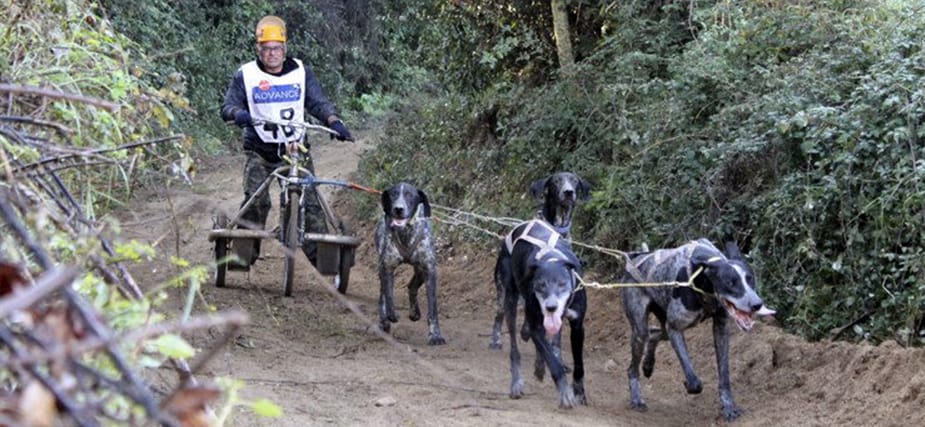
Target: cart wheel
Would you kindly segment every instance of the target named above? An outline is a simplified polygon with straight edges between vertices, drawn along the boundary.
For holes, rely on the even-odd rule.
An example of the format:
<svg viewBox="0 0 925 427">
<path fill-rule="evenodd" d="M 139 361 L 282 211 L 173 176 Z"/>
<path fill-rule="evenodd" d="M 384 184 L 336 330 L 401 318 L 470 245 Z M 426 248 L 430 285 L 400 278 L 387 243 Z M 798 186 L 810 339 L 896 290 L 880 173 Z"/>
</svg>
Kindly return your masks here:
<svg viewBox="0 0 925 427">
<path fill-rule="evenodd" d="M 343 246 L 340 247 L 338 273 L 336 287 L 339 293 L 346 294 L 349 283 L 349 277 L 350 269 L 354 264 L 355 247 Z M 342 220 L 338 220 L 338 230 L 341 235 L 351 235 L 351 228 Z"/>
<path fill-rule="evenodd" d="M 284 239 L 285 255 L 284 296 L 291 297 L 294 278 L 294 270 L 296 255 L 299 251 L 300 247 L 299 231 L 299 213 L 298 192 L 293 192 L 289 194 L 289 202 L 286 206 L 286 219 Z"/>
<path fill-rule="evenodd" d="M 216 264 L 215 279 L 215 283 L 216 287 L 225 287 L 225 276 L 227 268 L 227 260 L 225 260 L 228 250 L 229 239 L 223 238 L 216 238 L 214 244 L 214 252 Z M 228 217 L 223 213 L 218 213 L 214 220 L 213 229 L 226 229 L 228 222 Z"/>
<path fill-rule="evenodd" d="M 354 262 L 354 248 L 349 246 L 342 246 L 340 250 L 340 256 L 338 274 L 337 291 L 341 294 L 346 294 L 349 281 L 349 277 L 350 269 Z"/>
</svg>

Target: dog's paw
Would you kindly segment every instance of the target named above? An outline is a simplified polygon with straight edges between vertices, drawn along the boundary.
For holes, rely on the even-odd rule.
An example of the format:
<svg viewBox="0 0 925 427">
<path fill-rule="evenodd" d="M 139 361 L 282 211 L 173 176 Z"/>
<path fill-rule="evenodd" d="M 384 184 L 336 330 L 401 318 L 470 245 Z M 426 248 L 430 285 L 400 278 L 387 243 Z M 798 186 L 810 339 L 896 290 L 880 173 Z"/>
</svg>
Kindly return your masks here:
<svg viewBox="0 0 925 427">
<path fill-rule="evenodd" d="M 392 323 L 397 323 L 399 319 L 397 315 L 394 311 L 387 316 L 387 320 Z"/>
<path fill-rule="evenodd" d="M 578 405 L 579 401 L 571 387 L 567 387 L 564 391 L 560 391 L 560 400 L 559 405 L 560 409 L 571 409 Z"/>
<path fill-rule="evenodd" d="M 650 378 L 652 374 L 654 369 L 655 357 L 654 352 L 647 352 L 642 363 L 642 369 L 643 373 L 646 378 Z"/>
<path fill-rule="evenodd" d="M 382 332 L 389 333 L 390 331 L 391 324 L 389 321 L 385 320 L 380 320 L 380 322 L 379 327 Z"/>
<path fill-rule="evenodd" d="M 654 368 L 654 361 L 655 360 L 651 361 L 647 358 L 643 363 L 642 369 L 643 373 L 643 375 L 647 378 L 651 378 Z"/>
<path fill-rule="evenodd" d="M 641 400 L 635 400 L 631 401 L 631 409 L 640 412 L 645 412 L 649 409 L 648 408 L 646 403 L 640 399 Z"/>
<path fill-rule="evenodd" d="M 695 377 L 691 382 L 685 381 L 684 380 L 684 384 L 688 394 L 700 394 L 702 391 L 702 384 L 699 379 Z"/>
<path fill-rule="evenodd" d="M 416 321 L 420 320 L 421 316 L 421 313 L 419 309 L 413 309 L 409 314 L 409 319 L 412 321 Z"/>
<path fill-rule="evenodd" d="M 493 341 L 489 343 L 489 349 L 496 350 L 501 350 L 502 348 L 502 344 L 498 341 L 494 341 L 493 339 Z"/>
<path fill-rule="evenodd" d="M 512 380 L 510 395 L 510 399 L 520 399 L 524 394 L 523 390 L 524 388 L 524 383 L 522 379 L 518 379 L 516 380 Z"/>
<path fill-rule="evenodd" d="M 545 377 L 546 370 L 546 366 L 545 361 L 541 357 L 537 356 L 535 360 L 534 367 L 534 376 L 539 382 L 543 382 Z"/>
<path fill-rule="evenodd" d="M 578 403 L 585 406 L 588 404 L 587 397 L 584 390 L 583 383 L 581 382 L 577 382 L 573 384 L 573 388 L 576 399 Z"/>
<path fill-rule="evenodd" d="M 732 421 L 736 419 L 744 413 L 745 411 L 734 405 L 729 406 L 724 406 L 722 410 L 724 417 L 726 421 Z"/>
<path fill-rule="evenodd" d="M 430 335 L 427 344 L 430 345 L 442 345 L 446 344 L 446 341 L 442 336 L 438 335 Z"/>
</svg>

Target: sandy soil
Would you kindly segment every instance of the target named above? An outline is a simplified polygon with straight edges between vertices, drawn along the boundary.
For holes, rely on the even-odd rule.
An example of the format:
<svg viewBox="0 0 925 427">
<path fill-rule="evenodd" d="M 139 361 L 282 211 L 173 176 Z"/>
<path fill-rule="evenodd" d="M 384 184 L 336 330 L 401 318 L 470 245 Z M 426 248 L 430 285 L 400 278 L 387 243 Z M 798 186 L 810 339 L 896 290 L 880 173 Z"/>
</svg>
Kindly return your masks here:
<svg viewBox="0 0 925 427">
<path fill-rule="evenodd" d="M 426 321 L 409 322 L 405 287 L 409 272 L 402 268 L 395 299 L 401 320 L 393 326 L 393 340 L 384 340 L 374 332 L 379 287 L 373 236 L 374 218 L 351 218 L 351 222 L 362 239 L 346 299 L 331 291 L 331 278 L 319 275 L 301 256 L 297 268 L 298 282 L 292 298 L 282 297 L 283 253 L 278 243 L 266 241 L 262 258 L 249 273 L 228 272 L 228 287 L 216 288 L 210 282 L 201 290 L 205 301 L 221 310 L 236 308 L 248 311 L 253 322 L 211 362 L 200 378 L 230 376 L 246 381 L 243 398 L 267 397 L 284 408 L 285 415 L 277 420 L 258 417 L 243 407 L 235 410 L 231 425 L 250 426 L 360 425 L 630 425 L 659 426 L 722 425 L 716 386 L 716 371 L 709 325 L 702 325 L 686 334 L 696 369 L 705 386 L 702 395 L 687 395 L 676 357 L 667 342 L 659 347 L 655 373 L 641 384 L 650 409 L 645 413 L 630 411 L 625 370 L 629 362 L 628 328 L 615 291 L 590 289 L 586 347 L 586 386 L 590 405 L 571 410 L 558 410 L 556 393 L 550 380 L 540 383 L 531 376 L 534 348 L 523 345 L 526 397 L 515 401 L 508 397 L 510 379 L 507 337 L 502 352 L 487 348 L 493 310 L 494 289 L 491 282 L 493 254 L 461 250 L 445 239 L 440 243 L 438 292 L 441 322 L 447 346 L 426 346 Z M 925 350 L 904 348 L 892 343 L 875 346 L 828 342 L 809 343 L 762 322 L 749 333 L 731 331 L 731 370 L 734 395 L 746 412 L 735 424 L 745 426 L 922 425 L 925 415 Z M 214 211 L 234 212 L 239 204 L 243 155 L 202 160 L 192 187 L 176 186 L 137 198 L 134 211 L 123 218 L 124 236 L 157 244 L 164 256 L 178 255 L 203 265 L 212 262 L 212 247 L 206 238 Z M 357 158 L 375 142 L 362 139 L 358 144 L 326 144 L 315 150 L 319 176 L 346 178 L 356 167 Z M 144 286 L 152 286 L 164 278 L 170 268 L 163 259 L 135 273 Z M 197 346 L 206 346 L 218 335 L 218 331 L 188 337 Z M 353 216 L 336 191 L 329 196 L 343 216 Z M 179 310 L 181 298 L 178 292 L 171 301 Z"/>
</svg>

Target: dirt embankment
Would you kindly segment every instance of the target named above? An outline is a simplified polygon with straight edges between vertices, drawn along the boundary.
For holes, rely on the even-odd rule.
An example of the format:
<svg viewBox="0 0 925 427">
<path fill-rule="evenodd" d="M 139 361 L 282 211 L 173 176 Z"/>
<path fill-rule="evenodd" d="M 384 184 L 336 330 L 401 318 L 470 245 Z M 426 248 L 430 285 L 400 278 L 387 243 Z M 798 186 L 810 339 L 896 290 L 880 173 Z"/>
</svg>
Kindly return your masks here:
<svg viewBox="0 0 925 427">
<path fill-rule="evenodd" d="M 533 345 L 519 345 L 525 357 L 526 396 L 518 401 L 507 398 L 510 380 L 507 335 L 502 352 L 487 349 L 494 307 L 493 254 L 456 252 L 444 239 L 439 261 L 439 301 L 441 326 L 449 344 L 436 347 L 426 346 L 426 321 L 409 322 L 405 287 L 409 274 L 405 268 L 397 281 L 396 302 L 401 321 L 393 326 L 393 341 L 383 340 L 373 332 L 379 288 L 371 218 L 351 218 L 362 240 L 346 297 L 362 316 L 346 308 L 341 298 L 330 290 L 331 278 L 318 275 L 301 257 L 296 270 L 298 281 L 292 298 L 282 297 L 282 252 L 276 242 L 265 242 L 263 256 L 249 273 L 229 272 L 225 289 L 207 285 L 203 290 L 204 300 L 220 309 L 237 308 L 249 311 L 253 323 L 213 360 L 202 377 L 231 376 L 245 381 L 244 398 L 267 397 L 285 408 L 283 419 L 264 419 L 238 408 L 232 425 L 261 426 L 354 425 L 615 425 L 680 426 L 727 424 L 720 418 L 711 330 L 706 324 L 686 334 L 696 370 L 705 385 L 702 395 L 687 395 L 682 374 L 670 344 L 660 345 L 654 375 L 641 383 L 650 411 L 641 414 L 630 410 L 625 370 L 629 360 L 629 331 L 615 291 L 589 290 L 586 350 L 586 386 L 590 405 L 567 411 L 558 409 L 556 392 L 549 379 L 540 384 L 532 376 Z M 925 419 L 925 351 L 888 344 L 878 346 L 807 342 L 760 322 L 750 334 L 733 330 L 730 348 L 732 386 L 737 403 L 747 411 L 735 424 L 743 426 L 770 425 L 920 425 Z M 240 203 L 242 155 L 203 160 L 193 186 L 162 191 L 134 201 L 135 210 L 123 218 L 126 237 L 157 244 L 164 257 L 178 254 L 196 263 L 210 263 L 213 249 L 206 238 L 214 211 L 234 212 Z M 363 139 L 357 145 L 322 145 L 315 154 L 319 176 L 344 178 L 356 168 L 358 155 L 372 144 Z M 163 260 L 135 274 L 144 285 L 151 286 L 162 280 L 170 265 Z M 351 216 L 349 208 L 335 201 L 342 215 Z M 204 334 L 191 340 L 202 345 L 210 335 Z"/>
</svg>

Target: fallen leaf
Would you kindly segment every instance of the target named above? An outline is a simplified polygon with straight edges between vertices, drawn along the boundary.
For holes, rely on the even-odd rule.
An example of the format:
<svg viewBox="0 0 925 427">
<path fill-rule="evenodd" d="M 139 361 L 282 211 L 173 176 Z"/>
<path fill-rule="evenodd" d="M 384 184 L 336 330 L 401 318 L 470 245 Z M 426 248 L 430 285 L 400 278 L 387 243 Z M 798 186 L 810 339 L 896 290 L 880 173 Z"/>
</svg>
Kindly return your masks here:
<svg viewBox="0 0 925 427">
<path fill-rule="evenodd" d="M 40 383 L 37 381 L 31 381 L 24 389 L 19 400 L 19 411 L 23 425 L 30 427 L 52 427 L 57 414 L 56 400 L 53 394 Z"/>
<path fill-rule="evenodd" d="M 183 427 L 208 427 L 212 425 L 211 420 L 212 417 L 207 413 L 206 408 L 208 404 L 218 399 L 222 395 L 219 389 L 213 387 L 200 385 L 183 388 L 172 395 L 162 406 L 165 411 L 173 416 L 180 422 Z"/>
</svg>

